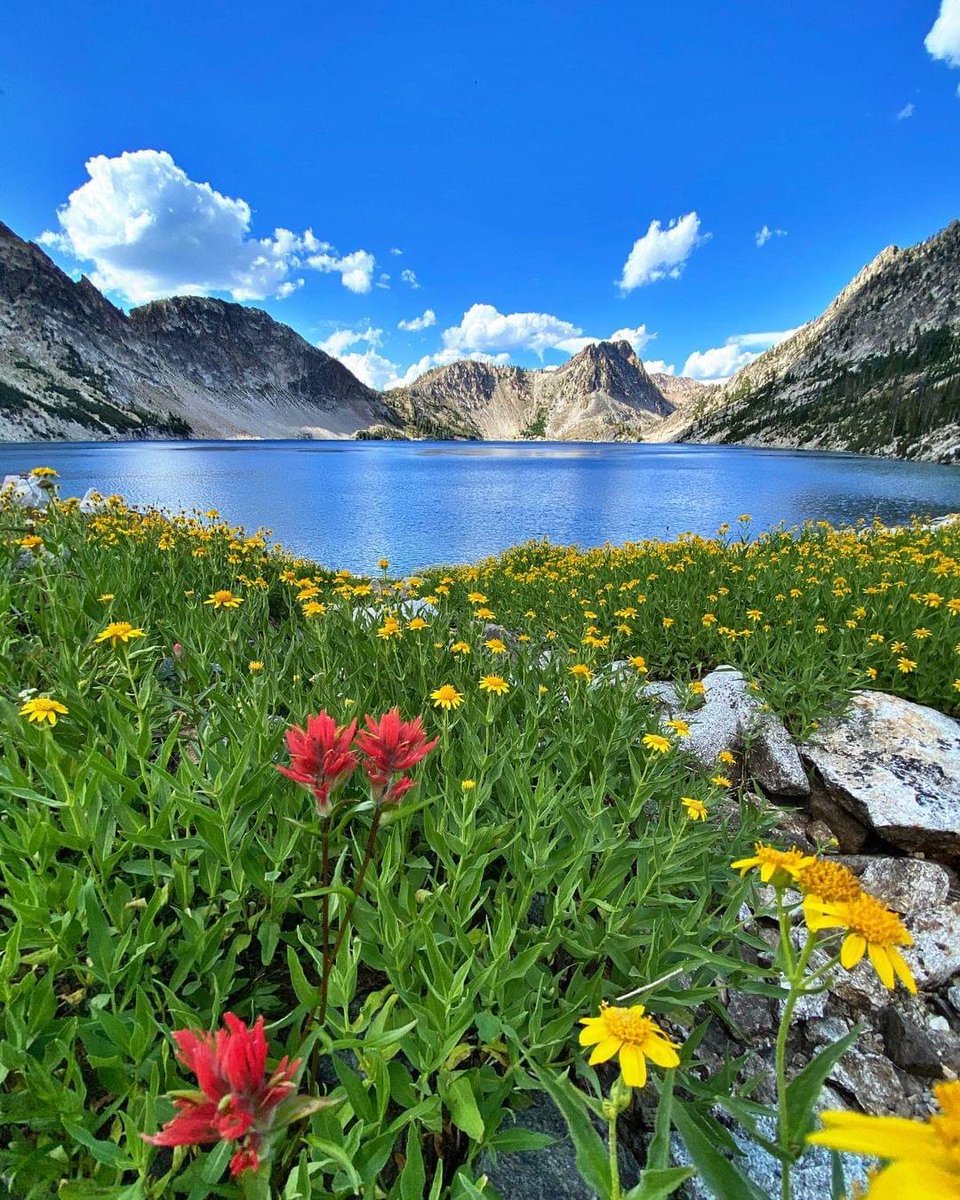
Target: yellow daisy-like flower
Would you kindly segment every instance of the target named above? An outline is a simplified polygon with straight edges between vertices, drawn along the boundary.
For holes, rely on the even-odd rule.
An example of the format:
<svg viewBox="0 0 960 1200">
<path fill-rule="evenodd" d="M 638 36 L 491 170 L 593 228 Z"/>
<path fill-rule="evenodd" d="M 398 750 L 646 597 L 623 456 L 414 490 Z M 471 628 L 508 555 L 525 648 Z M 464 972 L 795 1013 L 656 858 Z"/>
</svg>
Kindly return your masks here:
<svg viewBox="0 0 960 1200">
<path fill-rule="evenodd" d="M 666 753 L 670 751 L 672 744 L 668 738 L 657 734 L 649 733 L 644 735 L 641 740 L 644 747 L 656 753 Z"/>
<path fill-rule="evenodd" d="M 705 692 L 704 684 L 700 681 L 692 681 L 689 685 L 689 691 L 694 695 L 702 696 Z"/>
<path fill-rule="evenodd" d="M 685 720 L 678 718 L 673 718 L 664 722 L 665 726 L 671 729 L 681 738 L 686 738 L 690 736 L 690 726 Z"/>
<path fill-rule="evenodd" d="M 485 604 L 487 601 L 487 596 L 480 592 L 475 591 L 468 593 L 467 599 L 471 604 Z"/>
<path fill-rule="evenodd" d="M 630 665 L 640 673 L 646 673 L 648 670 L 647 663 L 644 657 L 640 655 L 636 655 L 629 658 Z"/>
<path fill-rule="evenodd" d="M 58 473 L 54 468 L 43 466 L 32 468 L 29 475 L 39 479 L 52 478 L 58 477 Z"/>
<path fill-rule="evenodd" d="M 733 765 L 736 760 L 734 754 L 728 750 L 721 750 L 717 756 L 717 761 L 726 765 Z"/>
<path fill-rule="evenodd" d="M 871 1116 L 850 1111 L 827 1111 L 822 1114 L 823 1129 L 807 1137 L 810 1143 L 837 1150 L 885 1159 L 888 1164 L 872 1177 L 864 1200 L 956 1200 L 960 1191 L 960 1081 L 934 1083 L 934 1092 L 941 1111 L 924 1122 L 891 1116 Z"/>
<path fill-rule="evenodd" d="M 917 668 L 917 662 L 904 657 L 899 657 L 897 664 L 898 671 L 905 674 L 907 673 L 911 673 Z"/>
<path fill-rule="evenodd" d="M 378 628 L 377 633 L 378 638 L 385 640 L 395 637 L 402 637 L 402 630 L 399 622 L 395 616 L 387 616 L 384 621 L 383 625 Z"/>
<path fill-rule="evenodd" d="M 483 643 L 486 648 L 496 655 L 507 654 L 507 647 L 503 640 L 498 638 L 490 638 Z"/>
<path fill-rule="evenodd" d="M 248 671 L 253 674 L 255 674 L 263 671 L 265 665 L 263 661 L 257 660 L 251 660 L 248 664 Z"/>
<path fill-rule="evenodd" d="M 835 903 L 854 900 L 860 895 L 862 890 L 858 879 L 847 867 L 840 863 L 826 859 L 816 858 L 812 864 L 800 870 L 797 879 L 800 891 L 805 895 L 810 895 L 828 903 Z"/>
<path fill-rule="evenodd" d="M 99 602 L 106 603 L 112 601 L 116 596 L 112 593 L 104 593 L 97 597 Z"/>
<path fill-rule="evenodd" d="M 43 539 L 37 535 L 27 535 L 18 540 L 16 544 L 27 550 L 33 550 L 38 549 L 43 546 Z"/>
<path fill-rule="evenodd" d="M 430 695 L 435 707 L 448 711 L 459 707 L 463 701 L 463 697 L 453 685 L 445 684 L 433 691 Z"/>
<path fill-rule="evenodd" d="M 235 596 L 229 589 L 221 589 L 209 594 L 208 598 L 203 603 L 206 605 L 212 606 L 216 609 L 227 608 L 238 608 L 243 602 L 243 598 Z"/>
<path fill-rule="evenodd" d="M 709 778 L 711 783 L 718 787 L 724 788 L 728 788 L 732 787 L 732 782 L 730 778 L 721 774 L 717 774 Z"/>
<path fill-rule="evenodd" d="M 813 856 L 805 855 L 794 846 L 785 851 L 759 842 L 754 846 L 755 853 L 752 857 L 734 861 L 730 867 L 740 871 L 742 877 L 750 869 L 756 867 L 759 871 L 762 883 L 772 883 L 776 887 L 788 886 L 797 880 L 801 872 L 816 861 Z"/>
<path fill-rule="evenodd" d="M 310 600 L 303 605 L 302 611 L 305 617 L 322 616 L 326 610 L 326 604 L 314 600 Z"/>
<path fill-rule="evenodd" d="M 379 569 L 386 571 L 389 567 L 389 560 L 385 558 L 381 558 L 378 563 Z"/>
<path fill-rule="evenodd" d="M 628 1087 L 644 1088 L 647 1080 L 646 1059 L 664 1068 L 673 1068 L 679 1065 L 678 1048 L 652 1019 L 646 1016 L 644 1005 L 634 1005 L 629 1008 L 603 1005 L 598 1016 L 580 1019 L 584 1027 L 579 1034 L 580 1045 L 593 1047 L 589 1060 L 590 1065 L 595 1065 L 619 1056 L 619 1064 L 624 1082 Z"/>
<path fill-rule="evenodd" d="M 69 711 L 65 705 L 55 699 L 44 697 L 36 697 L 25 702 L 19 710 L 20 715 L 27 717 L 29 722 L 39 724 L 48 724 L 52 727 L 56 725 L 59 717 L 67 715 Z"/>
<path fill-rule="evenodd" d="M 469 655 L 471 652 L 471 647 L 467 642 L 461 641 L 456 641 L 451 647 L 451 652 L 458 655 Z"/>
<path fill-rule="evenodd" d="M 95 645 L 109 641 L 112 647 L 116 647 L 118 642 L 127 643 L 132 640 L 146 636 L 142 628 L 134 627 L 131 623 L 124 621 L 110 623 L 94 640 Z"/>
<path fill-rule="evenodd" d="M 707 613 L 703 615 L 701 622 L 703 626 L 708 627 L 716 623 L 717 619 L 715 615 L 711 613 Z"/>
<path fill-rule="evenodd" d="M 681 802 L 689 818 L 694 821 L 706 821 L 708 815 L 708 811 L 706 805 L 701 800 L 690 797 L 682 797 Z"/>
<path fill-rule="evenodd" d="M 497 695 L 505 695 L 510 689 L 510 685 L 506 680 L 499 676 L 495 675 L 489 675 L 481 678 L 479 685 L 480 690 Z"/>
<path fill-rule="evenodd" d="M 468 792 L 474 790 L 476 787 L 476 781 L 472 779 L 464 779 L 461 783 L 461 787 L 464 792 Z"/>
<path fill-rule="evenodd" d="M 581 663 L 577 663 L 569 668 L 570 672 L 574 677 L 583 679 L 588 682 L 593 679 L 593 673 L 587 664 Z"/>
<path fill-rule="evenodd" d="M 841 945 L 840 964 L 849 971 L 858 964 L 866 954 L 884 986 L 892 990 L 898 977 L 910 993 L 917 993 L 917 986 L 910 969 L 897 947 L 913 945 L 913 939 L 898 915 L 867 893 L 861 893 L 856 899 L 837 903 L 828 903 L 813 895 L 807 896 L 804 902 L 804 914 L 808 927 L 815 931 L 836 928 L 845 929 L 847 933 Z"/>
<path fill-rule="evenodd" d="M 671 628 L 675 623 L 674 618 L 668 616 L 664 616 L 662 620 L 662 626 L 665 628 Z"/>
<path fill-rule="evenodd" d="M 427 622 L 421 617 L 417 616 L 408 622 L 408 628 L 413 631 L 418 631 L 429 627 Z"/>
</svg>

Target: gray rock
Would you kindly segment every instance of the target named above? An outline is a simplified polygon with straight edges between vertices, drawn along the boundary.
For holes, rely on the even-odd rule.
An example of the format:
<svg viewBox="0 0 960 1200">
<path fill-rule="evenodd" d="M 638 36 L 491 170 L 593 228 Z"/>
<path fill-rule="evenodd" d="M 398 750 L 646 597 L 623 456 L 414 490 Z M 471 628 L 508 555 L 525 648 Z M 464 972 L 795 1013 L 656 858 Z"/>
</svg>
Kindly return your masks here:
<svg viewBox="0 0 960 1200">
<path fill-rule="evenodd" d="M 860 1108 L 871 1115 L 896 1114 L 903 1110 L 905 1103 L 904 1090 L 896 1070 L 890 1061 L 882 1055 L 862 1052 L 854 1046 L 834 1067 L 827 1078 L 851 1096 Z"/>
<path fill-rule="evenodd" d="M 538 1093 L 531 1106 L 517 1114 L 516 1126 L 556 1138 L 555 1144 L 542 1150 L 492 1155 L 485 1152 L 480 1158 L 476 1174 L 486 1175 L 490 1183 L 504 1200 L 595 1200 L 595 1194 L 582 1180 L 576 1166 L 575 1153 L 564 1119 L 546 1095 Z M 622 1184 L 626 1187 L 634 1185 L 639 1177 L 639 1163 L 620 1138 L 618 1148 Z"/>
<path fill-rule="evenodd" d="M 771 1034 L 776 1026 L 773 1009 L 773 1003 L 769 998 L 737 991 L 733 991 L 729 996 L 725 1007 L 730 1019 L 739 1031 L 748 1039 L 755 1039 Z"/>
<path fill-rule="evenodd" d="M 928 1032 L 905 1017 L 897 1007 L 891 1005 L 881 1013 L 880 1026 L 886 1055 L 898 1066 L 916 1076 L 933 1079 L 942 1077 L 942 1066 L 935 1042 Z"/>
<path fill-rule="evenodd" d="M 950 885 L 950 874 L 945 868 L 935 863 L 917 859 L 880 857 L 871 859 L 860 875 L 861 886 L 897 912 L 908 915 L 938 907 L 946 901 Z"/>
<path fill-rule="evenodd" d="M 954 985 L 947 989 L 947 1000 L 954 1012 L 960 1015 L 960 985 Z"/>
<path fill-rule="evenodd" d="M 750 690 L 742 673 L 732 667 L 721 666 L 704 677 L 704 702 L 701 707 L 682 714 L 690 726 L 690 736 L 684 746 L 705 769 L 715 769 L 719 753 L 727 751 L 744 760 L 749 777 L 766 792 L 779 796 L 806 797 L 811 789 L 797 749 L 782 723 Z M 647 685 L 645 691 L 676 713 L 679 709 L 675 687 L 670 693 L 665 685 Z"/>
<path fill-rule="evenodd" d="M 905 922 L 914 939 L 914 946 L 903 952 L 913 970 L 918 986 L 927 989 L 937 987 L 950 981 L 960 970 L 960 905 L 948 904 L 925 911 L 915 913 Z"/>
<path fill-rule="evenodd" d="M 95 515 L 106 511 L 109 507 L 105 499 L 97 489 L 91 487 L 86 491 L 84 495 L 80 500 L 77 507 L 79 512 L 85 515 Z"/>
<path fill-rule="evenodd" d="M 849 1032 L 850 1025 L 840 1017 L 823 1017 L 812 1019 L 806 1022 L 804 1030 L 809 1042 L 816 1046 L 828 1045 L 841 1039 Z"/>
<path fill-rule="evenodd" d="M 49 503 L 50 497 L 48 490 L 44 489 L 35 477 L 9 474 L 4 477 L 0 490 L 4 497 L 17 506 L 25 509 L 42 510 L 46 509 Z"/>
<path fill-rule="evenodd" d="M 819 773 L 835 811 L 847 814 L 892 845 L 947 863 L 960 862 L 960 724 L 936 710 L 879 692 L 855 693 L 847 714 L 825 724 L 802 749 L 805 760 Z M 832 817 L 821 811 L 825 819 L 834 827 Z"/>
</svg>

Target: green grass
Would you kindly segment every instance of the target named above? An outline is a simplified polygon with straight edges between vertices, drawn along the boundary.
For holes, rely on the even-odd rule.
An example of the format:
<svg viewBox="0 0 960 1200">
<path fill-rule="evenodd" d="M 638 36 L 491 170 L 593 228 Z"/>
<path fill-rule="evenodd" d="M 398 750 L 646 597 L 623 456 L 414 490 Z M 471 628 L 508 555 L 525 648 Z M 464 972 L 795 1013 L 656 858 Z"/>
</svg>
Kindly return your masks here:
<svg viewBox="0 0 960 1200">
<path fill-rule="evenodd" d="M 793 539 L 776 535 L 754 548 L 721 539 L 578 553 L 536 544 L 494 560 L 393 587 L 295 561 L 213 518 L 168 519 L 115 504 L 95 519 L 58 504 L 32 528 L 22 510 L 0 506 L 0 1153 L 0 1177 L 13 1197 L 233 1197 L 223 1147 L 171 1154 L 143 1143 L 173 1112 L 163 1093 L 189 1085 L 169 1043 L 173 1028 L 215 1028 L 224 1012 L 267 1017 L 273 1055 L 308 1053 L 300 1090 L 333 1093 L 341 1102 L 297 1125 L 279 1148 L 272 1175 L 275 1196 L 475 1197 L 479 1157 L 526 1145 L 512 1123 L 545 1071 L 553 1079 L 569 1067 L 588 1091 L 598 1083 L 576 1043 L 577 1021 L 601 1003 L 682 969 L 642 998 L 678 1038 L 719 1007 L 719 989 L 747 981 L 738 913 L 747 888 L 728 869 L 764 825 L 756 811 L 689 766 L 679 741 L 664 755 L 642 748 L 659 719 L 629 682 L 603 682 L 611 660 L 644 654 L 653 676 L 694 679 L 721 660 L 743 665 L 768 700 L 804 729 L 877 664 L 878 684 L 947 708 L 955 702 L 957 533 L 843 534 L 816 527 Z M 323 895 L 317 819 L 309 794 L 277 773 L 285 727 L 325 708 L 341 721 L 393 707 L 424 718 L 439 746 L 414 773 L 419 783 L 381 828 L 376 859 L 332 979 L 327 1021 L 316 1026 Z M 358 774 L 339 813 L 333 918 L 340 916 L 371 817 Z M 416 591 L 437 603 L 418 630 L 400 610 L 401 636 L 378 635 L 397 597 Z M 69 710 L 52 729 L 29 724 L 18 710 L 34 694 L 59 699 Z M 505 656 L 483 646 L 484 609 L 523 639 Z M 126 646 L 94 643 L 109 621 L 129 621 L 146 633 Z M 451 683 L 465 698 L 450 714 L 432 707 L 431 691 Z M 904 637 L 918 668 L 900 674 L 888 639 Z M 689 1084 L 705 1109 L 733 1077 Z M 704 824 L 686 820 L 680 796 L 703 798 L 711 814 Z M 216 609 L 202 601 L 223 587 L 244 598 L 239 609 Z M 494 672 L 512 684 L 507 696 L 488 698 L 477 681 Z M 309 579 L 325 611 L 306 616 L 299 581 Z M 25 564 L 20 540 L 36 535 L 44 541 Z M 593 686 L 569 673 L 578 661 L 594 670 Z M 862 605 L 870 614 L 847 629 L 848 611 Z"/>
</svg>

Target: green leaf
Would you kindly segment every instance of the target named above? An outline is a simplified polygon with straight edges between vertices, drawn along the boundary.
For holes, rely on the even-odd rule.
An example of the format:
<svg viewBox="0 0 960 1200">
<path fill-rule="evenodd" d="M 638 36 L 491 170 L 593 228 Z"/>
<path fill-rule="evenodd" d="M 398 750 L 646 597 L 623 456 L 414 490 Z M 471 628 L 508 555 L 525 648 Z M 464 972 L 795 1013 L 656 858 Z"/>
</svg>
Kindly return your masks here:
<svg viewBox="0 0 960 1200">
<path fill-rule="evenodd" d="M 675 1098 L 673 1108 L 673 1123 L 683 1140 L 697 1170 L 709 1190 L 716 1200 L 768 1200 L 753 1182 L 715 1148 L 709 1129 L 696 1112 Z"/>
<path fill-rule="evenodd" d="M 662 1081 L 659 1085 L 659 1101 L 656 1113 L 654 1131 L 647 1152 L 647 1160 L 648 1168 L 658 1169 L 667 1168 L 670 1161 L 670 1135 L 675 1077 L 675 1069 L 669 1069 L 664 1072 Z"/>
<path fill-rule="evenodd" d="M 63 1118 L 62 1123 L 65 1130 L 74 1140 L 87 1148 L 98 1162 L 121 1170 L 129 1170 L 134 1169 L 135 1165 L 124 1151 L 114 1143 L 100 1140 L 81 1125 L 73 1121 Z"/>
<path fill-rule="evenodd" d="M 308 982 L 302 966 L 294 948 L 288 945 L 286 955 L 291 984 L 299 1003 L 311 1011 L 318 1004 L 318 989 Z"/>
<path fill-rule="evenodd" d="M 556 1139 L 549 1135 L 526 1129 L 520 1126 L 515 1126 L 510 1128 L 499 1130 L 488 1142 L 489 1149 L 502 1153 L 510 1153 L 541 1150 L 556 1144 Z"/>
<path fill-rule="evenodd" d="M 482 1141 L 485 1129 L 468 1075 L 463 1073 L 448 1079 L 445 1085 L 441 1079 L 440 1090 L 441 1097 L 449 1110 L 453 1123 L 476 1142 Z"/>
<path fill-rule="evenodd" d="M 787 1132 L 790 1144 L 800 1150 L 803 1146 L 805 1136 L 812 1126 L 814 1106 L 829 1073 L 858 1038 L 860 1030 L 858 1025 L 843 1037 L 821 1050 L 788 1084 L 786 1096 Z"/>
<path fill-rule="evenodd" d="M 594 1126 L 588 1112 L 585 1098 L 573 1085 L 566 1074 L 552 1077 L 546 1072 L 534 1068 L 539 1083 L 557 1107 L 566 1122 L 575 1150 L 576 1164 L 583 1180 L 601 1197 L 609 1197 L 612 1187 L 607 1147 Z"/>
<path fill-rule="evenodd" d="M 663 1200 L 672 1195 L 684 1182 L 695 1174 L 694 1168 L 675 1167 L 673 1168 L 651 1169 L 643 1170 L 639 1183 L 624 1194 L 624 1200 Z"/>
<path fill-rule="evenodd" d="M 426 1176 L 418 1128 L 414 1122 L 408 1129 L 406 1141 L 406 1160 L 399 1181 L 399 1190 L 400 1200 L 422 1200 L 425 1190 Z"/>
</svg>

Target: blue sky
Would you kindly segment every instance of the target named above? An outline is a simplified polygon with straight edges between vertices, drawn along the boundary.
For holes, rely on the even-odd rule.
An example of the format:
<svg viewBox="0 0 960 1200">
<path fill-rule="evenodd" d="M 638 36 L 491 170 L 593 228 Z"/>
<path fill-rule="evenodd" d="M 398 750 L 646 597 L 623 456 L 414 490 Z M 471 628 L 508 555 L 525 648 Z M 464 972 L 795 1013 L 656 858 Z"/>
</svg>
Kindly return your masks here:
<svg viewBox="0 0 960 1200">
<path fill-rule="evenodd" d="M 818 314 L 855 272 L 886 245 L 921 241 L 960 213 L 960 0 L 834 0 L 830 3 L 688 0 L 687 4 L 503 0 L 352 4 L 213 2 L 6 2 L 0 80 L 0 217 L 27 238 L 39 238 L 64 269 L 89 274 L 124 306 L 184 290 L 259 304 L 381 387 L 437 363 L 472 354 L 531 365 L 560 363 L 587 338 L 628 335 L 645 359 L 705 377 L 724 376 L 783 332 Z"/>
</svg>

